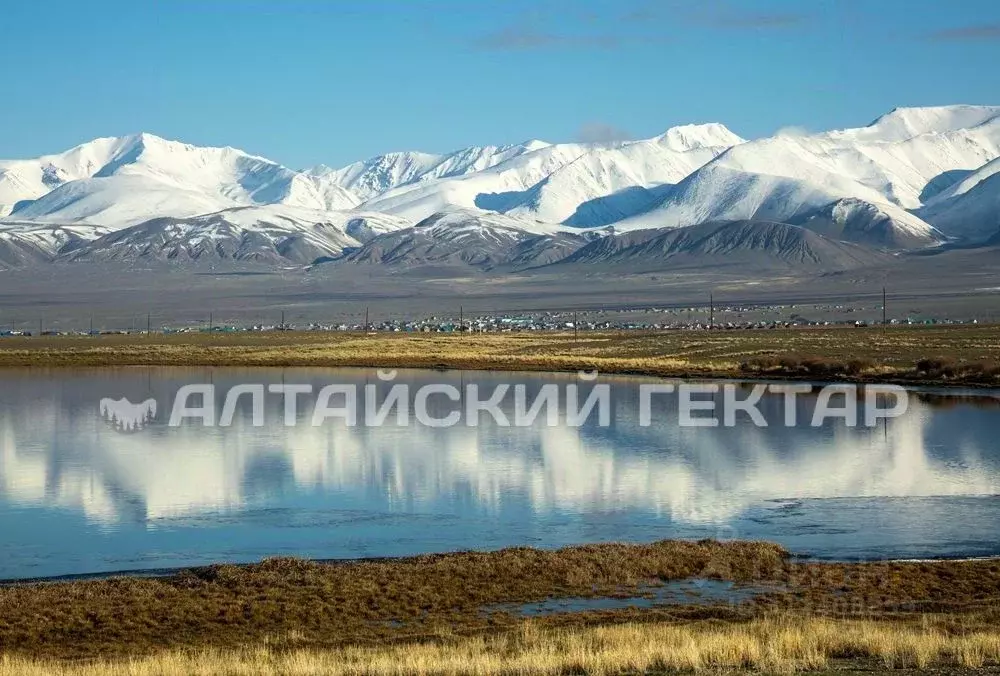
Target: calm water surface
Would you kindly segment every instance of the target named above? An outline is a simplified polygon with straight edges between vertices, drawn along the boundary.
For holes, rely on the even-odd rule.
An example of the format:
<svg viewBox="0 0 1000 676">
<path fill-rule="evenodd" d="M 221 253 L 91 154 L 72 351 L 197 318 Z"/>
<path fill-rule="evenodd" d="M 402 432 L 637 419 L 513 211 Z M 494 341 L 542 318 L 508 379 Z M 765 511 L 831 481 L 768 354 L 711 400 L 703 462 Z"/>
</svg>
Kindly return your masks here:
<svg viewBox="0 0 1000 676">
<path fill-rule="evenodd" d="M 267 556 L 292 555 L 323 559 L 409 555 L 418 553 L 524 545 L 546 547 L 614 540 L 649 541 L 667 538 L 765 539 L 782 543 L 796 553 L 821 558 L 909 558 L 1000 555 L 1000 392 L 982 392 L 956 396 L 911 395 L 908 414 L 875 429 L 846 427 L 843 423 L 786 428 L 783 397 L 770 395 L 760 406 L 770 426 L 759 429 L 741 415 L 735 428 L 689 428 L 678 426 L 676 402 L 664 396 L 650 427 L 639 426 L 639 384 L 650 380 L 611 377 L 613 425 L 547 426 L 543 416 L 530 428 L 501 427 L 486 416 L 479 425 L 438 428 L 398 424 L 393 415 L 385 427 L 349 427 L 339 421 L 285 426 L 280 396 L 266 396 L 264 426 L 255 426 L 248 398 L 238 407 L 232 427 L 167 426 L 174 393 L 185 383 L 214 383 L 220 393 L 239 383 L 377 384 L 375 371 L 351 369 L 123 369 L 95 371 L 0 371 L 0 579 L 160 569 L 223 561 L 254 561 Z M 544 384 L 575 382 L 569 375 L 401 372 L 396 382 L 478 384 L 487 392 L 499 383 L 526 383 L 531 395 Z M 122 433 L 100 415 L 101 397 L 157 400 L 159 414 L 141 429 Z M 809 419 L 815 403 L 803 397 L 801 418 Z"/>
</svg>

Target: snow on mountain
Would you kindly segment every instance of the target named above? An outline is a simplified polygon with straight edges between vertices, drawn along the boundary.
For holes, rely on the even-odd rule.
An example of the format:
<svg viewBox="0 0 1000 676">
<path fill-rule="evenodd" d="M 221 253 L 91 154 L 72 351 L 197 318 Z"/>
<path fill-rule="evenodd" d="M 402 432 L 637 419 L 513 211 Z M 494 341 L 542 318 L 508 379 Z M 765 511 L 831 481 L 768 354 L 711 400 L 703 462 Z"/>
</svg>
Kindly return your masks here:
<svg viewBox="0 0 1000 676">
<path fill-rule="evenodd" d="M 898 109 L 865 128 L 808 135 L 780 135 L 734 146 L 687 177 L 656 204 L 618 224 L 621 228 L 678 227 L 714 220 L 758 219 L 780 221 L 792 221 L 841 198 L 853 198 L 876 205 L 886 203 L 910 210 L 921 207 L 921 197 L 930 182 L 952 171 L 979 168 L 983 163 L 1000 156 L 1000 108 L 961 106 L 954 108 Z"/>
<path fill-rule="evenodd" d="M 746 141 L 720 123 L 708 123 L 706 124 L 692 124 L 672 127 L 663 134 L 650 140 L 649 143 L 653 143 L 673 152 L 682 153 L 699 150 L 707 149 L 728 148 Z M 629 145 L 637 145 L 645 143 L 641 141 Z"/>
<path fill-rule="evenodd" d="M 419 221 L 435 213 L 453 208 L 476 208 L 503 213 L 503 206 L 559 168 L 576 159 L 589 150 L 590 146 L 579 144 L 556 144 L 541 147 L 515 156 L 482 171 L 449 178 L 432 179 L 404 185 L 390 190 L 364 203 L 363 207 L 368 210 L 385 212 Z"/>
<path fill-rule="evenodd" d="M 373 236 L 409 226 L 409 222 L 381 214 L 320 211 L 282 205 L 239 207 L 190 218 L 161 217 L 109 233 L 63 257 L 72 261 L 142 261 L 159 260 L 182 261 L 246 261 L 307 264 L 319 259 L 338 256 L 347 248 L 354 248 Z"/>
<path fill-rule="evenodd" d="M 420 181 L 391 189 L 367 201 L 366 207 L 418 219 L 450 206 L 477 207 L 501 213 L 585 226 L 604 225 L 635 216 L 663 202 L 667 208 L 685 202 L 670 213 L 626 222 L 623 227 L 659 227 L 663 225 L 688 225 L 716 218 L 784 220 L 843 198 L 855 198 L 873 204 L 892 204 L 907 210 L 919 208 L 929 184 L 945 182 L 956 172 L 975 169 L 1000 155 L 1000 107 L 956 106 L 951 107 L 896 109 L 866 127 L 807 135 L 785 134 L 746 143 L 720 124 L 677 127 L 656 138 L 609 148 L 598 145 L 559 144 L 526 153 L 486 170 L 449 178 Z M 698 193 L 714 204 L 690 203 L 688 193 L 680 200 L 664 186 L 681 182 L 700 169 L 708 174 L 697 179 Z M 733 174 L 743 175 L 747 194 L 741 199 Z M 767 184 L 773 185 L 778 194 L 768 195 Z M 723 184 L 712 188 L 712 180 L 720 180 Z"/>
<path fill-rule="evenodd" d="M 0 223 L 0 238 L 15 238 L 25 241 L 33 242 L 42 249 L 54 255 L 73 248 L 79 243 L 91 241 L 111 231 L 108 228 L 84 224 L 75 225 L 71 224 L 64 225 L 27 222 L 17 222 L 8 221 Z"/>
<path fill-rule="evenodd" d="M 452 233 L 457 236 L 490 231 L 495 232 L 507 231 L 519 237 L 523 234 L 538 235 L 548 235 L 569 232 L 573 230 L 563 226 L 474 209 L 451 208 L 428 217 L 413 227 Z"/>
<path fill-rule="evenodd" d="M 942 202 L 966 193 L 973 189 L 979 184 L 994 175 L 1000 172 L 1000 157 L 987 163 L 975 171 L 966 173 L 964 176 L 936 194 L 933 198 L 927 201 L 928 206 L 937 203 Z"/>
<path fill-rule="evenodd" d="M 59 222 L 89 222 L 121 227 L 164 216 L 181 218 L 239 206 L 258 204 L 277 204 L 325 210 L 350 209 L 358 204 L 358 199 L 331 180 L 296 172 L 268 160 L 231 148 L 203 148 L 167 140 L 148 134 L 111 139 L 99 139 L 57 156 L 4 164 L 2 201 L 10 205 L 9 214 L 17 219 Z"/>
<path fill-rule="evenodd" d="M 975 242 L 980 242 L 995 237 L 1000 229 L 1000 157 L 987 163 L 975 171 L 966 173 L 958 180 L 935 195 L 926 206 L 918 211 L 921 217 L 930 222 L 950 236 Z"/>
<path fill-rule="evenodd" d="M 442 156 L 417 152 L 398 152 L 378 156 L 361 162 L 357 162 L 340 169 L 335 169 L 322 165 L 310 169 L 305 173 L 318 178 L 325 178 L 350 191 L 361 199 L 368 199 L 394 187 L 416 181 L 429 172 L 439 163 Z"/>
<path fill-rule="evenodd" d="M 976 127 L 938 132 L 930 132 L 901 141 L 866 144 L 858 147 L 870 164 L 862 165 L 853 176 L 859 183 L 879 190 L 888 201 L 907 209 L 918 209 L 928 198 L 927 187 L 960 172 L 974 170 L 1000 156 L 1000 108 L 989 108 L 996 112 L 994 117 Z"/>
<path fill-rule="evenodd" d="M 874 204 L 853 198 L 842 198 L 790 222 L 830 238 L 883 248 L 900 250 L 927 246 L 939 243 L 945 239 L 941 233 L 920 218 L 896 206 L 885 203 Z"/>
<path fill-rule="evenodd" d="M 615 145 L 532 141 L 508 146 L 475 146 L 444 155 L 413 152 L 389 153 L 336 170 L 321 166 L 302 173 L 232 148 L 201 148 L 145 134 L 97 139 L 62 153 L 30 160 L 0 161 L 0 215 L 8 218 L 0 228 L 8 260 L 165 258 L 262 260 L 308 262 L 310 257 L 389 261 L 455 261 L 489 267 L 551 262 L 577 248 L 580 230 L 613 225 L 617 231 L 682 227 L 724 221 L 796 223 L 821 236 L 886 249 L 925 247 L 948 237 L 980 242 L 1000 228 L 996 199 L 1000 169 L 1000 106 L 947 106 L 895 109 L 865 127 L 810 134 L 786 133 L 746 142 L 721 124 L 680 125 L 654 138 Z M 119 238 L 109 230 L 127 228 Z M 515 247 L 525 246 L 516 262 Z"/>
<path fill-rule="evenodd" d="M 690 175 L 666 193 L 665 197 L 653 208 L 615 223 L 616 229 L 625 230 L 688 226 L 706 222 L 744 220 L 786 221 L 806 214 L 818 207 L 839 199 L 842 194 L 836 187 L 775 175 L 746 172 L 711 163 Z"/>
<path fill-rule="evenodd" d="M 577 215 L 580 206 L 629 188 L 644 188 L 677 181 L 742 139 L 719 124 L 679 126 L 653 139 L 625 144 L 619 148 L 608 148 L 600 144 L 558 144 L 535 147 L 478 172 L 408 184 L 388 191 L 366 202 L 365 208 L 421 219 L 449 207 L 477 208 L 548 222 L 563 222 L 576 216 L 573 224 L 582 226 L 605 225 L 609 217 L 592 214 L 585 208 Z"/>
<path fill-rule="evenodd" d="M 991 239 L 1000 232 L 1000 171 L 993 172 L 995 161 L 985 167 L 981 175 L 986 176 L 970 187 L 945 200 L 938 201 L 919 211 L 920 216 L 947 235 L 973 242 L 980 242 Z"/>
<path fill-rule="evenodd" d="M 958 112 L 948 115 L 948 109 L 899 109 L 864 128 L 828 132 L 812 135 L 781 135 L 734 147 L 715 161 L 716 165 L 747 172 L 789 177 L 818 184 L 847 196 L 872 201 L 886 201 L 908 209 L 921 206 L 921 194 L 927 183 L 944 172 L 957 169 L 976 169 L 985 162 L 1000 156 L 1000 108 L 982 107 L 958 107 Z M 940 121 L 940 129 L 929 128 L 934 121 Z M 973 126 L 955 127 L 966 120 Z M 906 130 L 916 133 L 905 137 Z"/>
<path fill-rule="evenodd" d="M 24 240 L 12 234 L 0 233 L 0 270 L 8 270 L 14 268 L 19 268 L 38 263 L 51 261 L 52 257 L 50 253 L 33 242 Z"/>
<path fill-rule="evenodd" d="M 399 267 L 464 265 L 487 269 L 501 267 L 520 268 L 550 263 L 561 259 L 601 234 L 578 231 L 560 226 L 525 221 L 503 215 L 467 209 L 452 208 L 430 216 L 411 228 L 391 232 L 372 239 L 356 250 L 345 255 L 346 262 L 383 264 Z"/>
<path fill-rule="evenodd" d="M 69 181 L 91 177 L 111 162 L 114 157 L 121 154 L 130 141 L 131 137 L 97 139 L 60 154 L 44 156 L 33 160 L 16 160 L 0 161 L 0 216 L 8 216 L 19 202 L 37 199 Z"/>
<path fill-rule="evenodd" d="M 602 226 L 619 220 L 642 205 L 641 201 L 648 199 L 649 190 L 663 185 L 676 183 L 727 149 L 744 141 L 720 124 L 677 127 L 654 139 L 629 143 L 617 148 L 595 148 L 555 171 L 523 193 L 519 200 L 511 199 L 504 212 L 512 215 L 532 217 L 551 222 L 563 222 L 582 227 Z"/>
<path fill-rule="evenodd" d="M 412 223 L 404 219 L 385 214 L 360 211 L 327 211 L 288 206 L 279 204 L 248 207 L 238 207 L 189 219 L 193 223 L 205 223 L 222 219 L 237 227 L 247 229 L 276 227 L 291 230 L 306 230 L 318 224 L 330 225 L 346 232 L 350 231 L 356 234 L 362 239 L 378 234 L 411 227 Z"/>
<path fill-rule="evenodd" d="M 520 145 L 471 147 L 443 155 L 414 152 L 399 152 L 382 155 L 338 169 L 321 166 L 309 170 L 306 174 L 320 178 L 327 179 L 348 190 L 362 200 L 368 200 L 393 188 L 422 181 L 454 177 L 485 170 L 517 156 L 547 147 L 548 143 L 533 140 Z"/>
<path fill-rule="evenodd" d="M 906 107 L 899 107 L 881 116 L 864 128 L 844 130 L 841 134 L 868 141 L 902 141 L 921 135 L 935 133 L 939 134 L 975 128 L 1000 116 L 1000 107 L 995 106 L 951 105 L 950 106 Z"/>
<path fill-rule="evenodd" d="M 27 264 L 50 261 L 60 254 L 72 251 L 107 233 L 107 229 L 95 226 L 83 225 L 58 225 L 12 222 L 0 223 L 0 267 L 5 268 L 21 267 Z"/>
<path fill-rule="evenodd" d="M 66 183 L 43 197 L 18 208 L 10 217 L 22 220 L 35 220 L 39 222 L 78 223 L 97 223 L 123 227 L 164 215 L 176 217 L 184 217 L 218 211 L 224 207 L 221 200 L 198 191 L 167 183 L 151 177 L 123 175 L 114 177 L 81 179 Z"/>
</svg>

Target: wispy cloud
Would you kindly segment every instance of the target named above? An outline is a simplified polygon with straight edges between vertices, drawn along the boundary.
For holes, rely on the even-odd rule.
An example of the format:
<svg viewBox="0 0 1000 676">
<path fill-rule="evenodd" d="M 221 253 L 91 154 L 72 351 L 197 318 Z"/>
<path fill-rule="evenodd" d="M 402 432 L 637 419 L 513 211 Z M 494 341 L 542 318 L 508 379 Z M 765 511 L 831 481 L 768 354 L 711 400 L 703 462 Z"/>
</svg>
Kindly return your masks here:
<svg viewBox="0 0 1000 676">
<path fill-rule="evenodd" d="M 811 14 L 796 12 L 766 13 L 743 12 L 729 0 L 700 0 L 696 3 L 689 0 L 645 0 L 620 14 L 620 20 L 627 23 L 638 23 L 656 20 L 667 21 L 678 21 L 720 29 L 760 30 L 789 28 L 810 22 Z"/>
<path fill-rule="evenodd" d="M 720 13 L 716 15 L 704 17 L 703 22 L 723 28 L 746 29 L 775 29 L 792 27 L 806 23 L 809 19 L 809 15 L 798 13 L 779 13 L 739 14 Z"/>
<path fill-rule="evenodd" d="M 617 35 L 603 34 L 571 35 L 542 31 L 529 26 L 510 26 L 497 32 L 483 36 L 473 42 L 473 46 L 478 49 L 490 51 L 516 51 L 559 48 L 608 49 L 616 49 L 622 45 L 623 38 Z"/>
<path fill-rule="evenodd" d="M 1000 40 L 1000 23 L 992 23 L 941 30 L 930 34 L 928 37 L 933 40 L 940 41 L 969 41 Z"/>
<path fill-rule="evenodd" d="M 800 126 L 788 126 L 778 129 L 773 136 L 782 137 L 804 137 L 810 134 L 809 130 Z"/>
<path fill-rule="evenodd" d="M 530 24 L 517 24 L 480 37 L 471 43 L 475 49 L 490 51 L 518 51 L 552 49 L 568 49 L 615 50 L 629 46 L 659 44 L 669 41 L 667 36 L 656 34 L 640 33 L 633 30 L 625 30 L 596 33 L 581 32 L 577 33 L 556 32 L 540 29 Z"/>
<path fill-rule="evenodd" d="M 620 17 L 621 21 L 639 23 L 654 20 L 660 17 L 660 13 L 652 6 L 647 4 L 624 12 Z"/>
<path fill-rule="evenodd" d="M 583 124 L 577 132 L 577 137 L 581 142 L 586 143 L 598 144 L 613 147 L 631 139 L 632 135 L 627 131 L 613 125 L 603 122 L 596 121 Z"/>
<path fill-rule="evenodd" d="M 601 16 L 592 12 L 582 12 L 577 17 L 577 30 L 564 30 L 565 23 L 554 30 L 546 27 L 556 25 L 552 17 L 538 10 L 525 15 L 518 22 L 471 40 L 475 49 L 489 51 L 516 51 L 566 49 L 592 49 L 615 50 L 629 46 L 670 42 L 671 30 L 683 29 L 683 24 L 696 25 L 721 30 L 757 31 L 787 29 L 808 23 L 814 18 L 811 14 L 794 12 L 757 13 L 744 11 L 730 0 L 623 0 L 615 12 Z M 589 30 L 598 25 L 597 32 Z"/>
</svg>

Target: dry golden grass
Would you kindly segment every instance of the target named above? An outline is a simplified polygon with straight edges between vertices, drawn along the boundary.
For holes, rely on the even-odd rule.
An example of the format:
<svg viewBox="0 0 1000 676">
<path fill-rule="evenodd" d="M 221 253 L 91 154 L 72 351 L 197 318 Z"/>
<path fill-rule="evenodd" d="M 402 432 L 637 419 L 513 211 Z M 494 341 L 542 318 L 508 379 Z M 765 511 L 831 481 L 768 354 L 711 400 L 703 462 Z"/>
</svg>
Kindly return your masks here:
<svg viewBox="0 0 1000 676">
<path fill-rule="evenodd" d="M 873 663 L 875 667 L 924 669 L 934 665 L 975 668 L 1000 662 L 1000 629 L 953 635 L 930 629 L 886 622 L 833 620 L 787 616 L 761 619 L 741 624 L 634 624 L 554 630 L 527 621 L 516 631 L 499 636 L 464 638 L 441 637 L 431 641 L 396 645 L 318 650 L 302 644 L 297 637 L 286 638 L 280 645 L 267 644 L 236 650 L 169 651 L 145 657 L 84 662 L 39 661 L 8 656 L 0 659 L 0 676 L 78 676 L 321 675 L 475 674 L 479 676 L 529 674 L 625 674 L 715 670 L 754 670 L 783 673 L 825 669 L 833 659 Z"/>
<path fill-rule="evenodd" d="M 989 385 L 1000 385 L 1000 326 L 953 326 L 945 327 L 824 328 L 745 331 L 682 331 L 585 333 L 576 338 L 572 334 L 528 333 L 468 335 L 452 334 L 392 334 L 364 335 L 321 332 L 292 332 L 131 336 L 7 338 L 0 340 L 0 366 L 16 367 L 187 366 L 344 366 L 566 371 L 597 368 L 606 373 L 627 373 L 666 376 L 754 376 Z"/>
</svg>

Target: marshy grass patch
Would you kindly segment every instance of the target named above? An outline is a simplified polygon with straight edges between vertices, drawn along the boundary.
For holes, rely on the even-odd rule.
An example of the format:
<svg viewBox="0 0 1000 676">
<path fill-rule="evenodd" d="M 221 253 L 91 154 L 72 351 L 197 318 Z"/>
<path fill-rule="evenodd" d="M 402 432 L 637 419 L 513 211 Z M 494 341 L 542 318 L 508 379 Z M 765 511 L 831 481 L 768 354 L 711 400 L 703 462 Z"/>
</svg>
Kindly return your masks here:
<svg viewBox="0 0 1000 676">
<path fill-rule="evenodd" d="M 1000 326 L 952 326 L 835 327 L 753 330 L 588 332 L 576 337 L 571 333 L 424 334 L 362 334 L 327 332 L 200 333 L 141 335 L 11 337 L 0 339 L 0 367 L 223 366 L 411 367 L 486 370 L 568 371 L 597 368 L 604 372 L 676 377 L 755 377 L 841 380 L 863 382 L 874 380 L 906 383 L 1000 386 Z"/>
<path fill-rule="evenodd" d="M 595 668 L 624 669 L 616 651 L 649 656 L 647 665 L 684 663 L 690 670 L 734 666 L 781 669 L 820 664 L 825 659 L 869 659 L 912 668 L 946 657 L 956 664 L 991 664 L 995 658 L 1000 617 L 1000 568 L 995 561 L 858 564 L 798 561 L 776 544 L 720 541 L 587 545 L 547 551 L 527 548 L 421 556 L 406 559 L 326 563 L 279 557 L 248 566 L 220 565 L 195 568 L 156 578 L 125 577 L 69 582 L 17 584 L 0 587 L 0 652 L 9 656 L 70 663 L 98 660 L 115 661 L 196 652 L 200 655 L 225 654 L 238 662 L 246 645 L 277 659 L 286 656 L 376 654 L 392 663 L 390 645 L 417 646 L 430 651 L 461 645 L 466 652 L 484 644 L 482 660 L 517 654 L 522 666 L 545 655 L 560 669 L 572 669 L 561 656 L 570 651 Z M 490 610 L 556 599 L 641 597 L 657 586 L 680 581 L 719 580 L 756 592 L 730 599 L 710 596 L 671 603 L 554 612 L 530 619 L 516 610 Z"/>
</svg>

